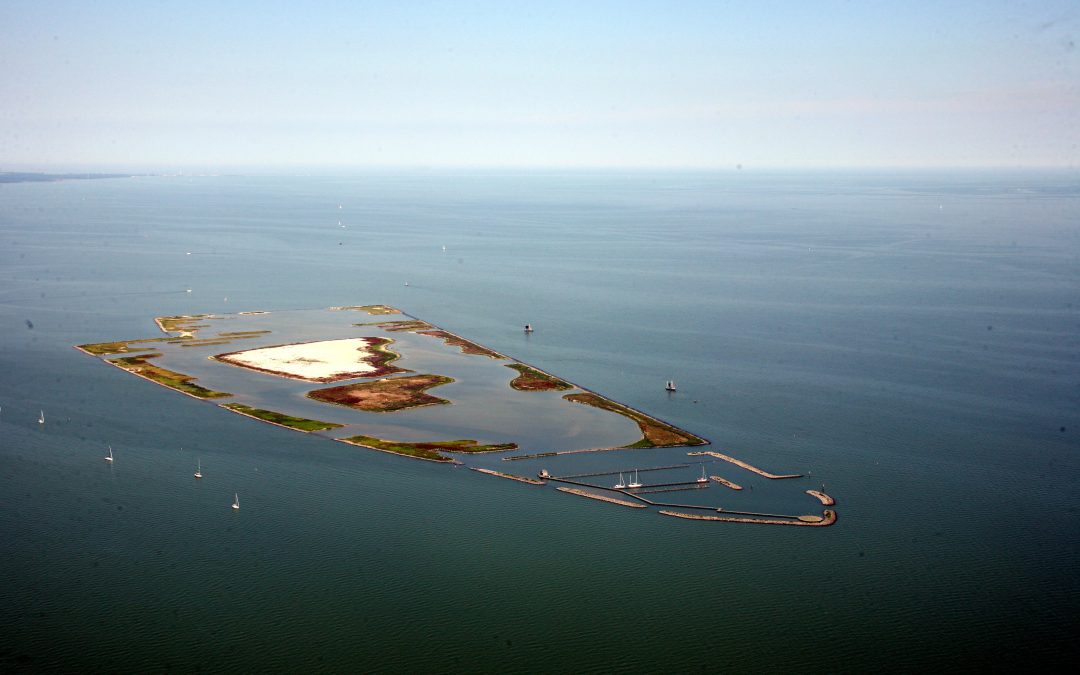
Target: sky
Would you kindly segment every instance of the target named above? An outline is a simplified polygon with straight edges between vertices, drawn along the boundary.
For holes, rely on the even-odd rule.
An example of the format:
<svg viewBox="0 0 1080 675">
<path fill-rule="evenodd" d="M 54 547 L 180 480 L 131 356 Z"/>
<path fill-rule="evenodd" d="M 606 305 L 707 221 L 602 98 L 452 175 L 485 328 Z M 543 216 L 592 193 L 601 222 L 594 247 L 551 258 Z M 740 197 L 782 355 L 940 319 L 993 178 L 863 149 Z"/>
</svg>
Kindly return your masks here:
<svg viewBox="0 0 1080 675">
<path fill-rule="evenodd" d="M 0 0 L 0 171 L 48 168 L 174 171 L 391 167 L 824 168 L 861 167 L 1077 167 L 1080 163 L 1080 4 L 1075 1 L 891 1 L 543 1 L 229 2 L 73 2 Z"/>
</svg>

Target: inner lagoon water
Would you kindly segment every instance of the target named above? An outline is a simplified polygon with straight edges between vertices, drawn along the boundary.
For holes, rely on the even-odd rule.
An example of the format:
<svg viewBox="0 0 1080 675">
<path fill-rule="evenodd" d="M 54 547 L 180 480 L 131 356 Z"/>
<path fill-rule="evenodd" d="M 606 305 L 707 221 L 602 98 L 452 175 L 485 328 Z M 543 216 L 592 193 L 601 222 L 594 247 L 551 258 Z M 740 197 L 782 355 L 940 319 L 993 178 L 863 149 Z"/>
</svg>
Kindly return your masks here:
<svg viewBox="0 0 1080 675">
<path fill-rule="evenodd" d="M 1080 597 L 1080 181 L 1075 173 L 404 172 L 324 176 L 152 177 L 0 186 L 0 664 L 3 670 L 125 671 L 845 671 L 997 668 L 1075 659 Z M 355 447 L 258 423 L 134 377 L 70 348 L 73 344 L 154 336 L 154 315 L 296 309 L 384 302 L 709 438 L 717 449 L 776 472 L 811 473 L 800 489 L 825 483 L 838 500 L 839 523 L 819 529 L 682 521 Z M 686 462 L 685 450 L 652 451 L 639 462 Z M 767 498 L 764 480 L 742 471 L 731 476 Z M 192 480 L 196 459 L 206 478 Z"/>
</svg>

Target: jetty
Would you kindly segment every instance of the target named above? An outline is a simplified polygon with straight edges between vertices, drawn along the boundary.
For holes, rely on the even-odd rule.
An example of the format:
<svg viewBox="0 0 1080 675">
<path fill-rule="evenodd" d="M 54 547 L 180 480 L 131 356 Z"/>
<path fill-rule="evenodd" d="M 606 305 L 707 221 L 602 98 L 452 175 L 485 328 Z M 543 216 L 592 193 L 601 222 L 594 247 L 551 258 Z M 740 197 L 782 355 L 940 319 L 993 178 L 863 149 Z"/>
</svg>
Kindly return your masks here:
<svg viewBox="0 0 1080 675">
<path fill-rule="evenodd" d="M 596 500 L 628 507 L 633 508 L 648 508 L 645 504 L 637 503 L 597 494 L 575 488 L 563 487 L 557 487 L 556 490 L 585 497 Z"/>
<path fill-rule="evenodd" d="M 658 471 L 665 470 L 687 468 L 690 464 L 679 464 L 675 465 L 655 467 L 621 469 L 612 471 L 587 473 L 563 476 L 557 477 L 561 479 L 575 479 L 591 477 L 608 476 L 613 476 L 621 473 Z"/>
<path fill-rule="evenodd" d="M 828 506 L 835 505 L 835 499 L 829 495 L 817 490 L 810 489 L 805 491 L 807 494 L 816 498 L 824 505 Z"/>
<path fill-rule="evenodd" d="M 498 477 L 512 480 L 533 485 L 546 485 L 545 481 L 527 477 L 506 473 L 484 468 L 470 467 L 471 470 L 481 473 Z"/>
<path fill-rule="evenodd" d="M 640 488 L 629 488 L 637 490 L 637 489 L 653 491 L 659 491 L 653 488 L 676 488 L 687 489 L 686 486 L 692 486 L 704 488 L 708 488 L 708 483 L 702 483 L 699 481 L 695 480 L 693 481 L 683 481 L 664 483 L 645 484 L 640 486 Z"/>
<path fill-rule="evenodd" d="M 693 520 L 779 525 L 820 527 L 832 525 L 836 522 L 836 512 L 829 510 L 825 510 L 822 516 L 809 515 L 801 516 L 790 516 L 791 520 L 746 518 L 723 516 L 716 516 L 685 513 L 663 510 L 659 510 L 661 515 Z"/>
<path fill-rule="evenodd" d="M 728 462 L 769 479 L 779 479 L 800 478 L 803 474 L 793 474 L 781 475 L 773 474 L 742 461 L 724 454 L 712 451 L 693 451 L 686 453 L 690 456 L 711 456 Z"/>
<path fill-rule="evenodd" d="M 655 489 L 635 489 L 635 494 L 651 494 L 667 492 L 707 489 L 709 484 L 695 483 L 673 484 L 678 486 L 676 487 L 658 487 Z"/>
<path fill-rule="evenodd" d="M 713 475 L 709 477 L 713 481 L 721 484 L 731 489 L 736 490 L 742 490 L 743 488 L 739 485 L 720 476 Z"/>
<path fill-rule="evenodd" d="M 554 451 L 530 454 L 507 456 L 500 458 L 505 461 L 511 461 L 532 459 L 574 454 L 614 451 L 632 449 L 624 447 L 602 447 L 598 448 L 592 448 L 558 451 Z"/>
</svg>

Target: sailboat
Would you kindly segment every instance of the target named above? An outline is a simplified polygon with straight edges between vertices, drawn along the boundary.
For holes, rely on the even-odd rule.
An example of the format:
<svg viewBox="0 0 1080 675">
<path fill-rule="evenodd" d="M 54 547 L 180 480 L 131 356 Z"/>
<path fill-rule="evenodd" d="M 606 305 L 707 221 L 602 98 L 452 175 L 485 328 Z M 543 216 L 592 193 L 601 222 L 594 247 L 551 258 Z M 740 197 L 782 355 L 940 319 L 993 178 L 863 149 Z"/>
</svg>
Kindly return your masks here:
<svg viewBox="0 0 1080 675">
<path fill-rule="evenodd" d="M 109 455 L 104 458 L 106 462 L 112 463 L 114 460 L 113 456 L 113 452 L 111 448 L 111 444 L 108 447 Z"/>
<path fill-rule="evenodd" d="M 45 420 L 43 410 L 41 410 L 39 416 L 38 424 L 44 424 Z"/>
<path fill-rule="evenodd" d="M 238 494 L 234 493 L 234 502 L 231 507 L 235 510 L 237 510 L 241 507 L 239 505 Z"/>
<path fill-rule="evenodd" d="M 618 483 L 613 486 L 613 488 L 618 489 L 624 489 L 626 486 L 624 482 L 623 474 L 620 471 Z"/>
<path fill-rule="evenodd" d="M 639 488 L 643 486 L 639 481 L 638 476 L 638 471 L 636 468 L 634 474 L 634 480 L 627 486 L 630 488 Z"/>
<path fill-rule="evenodd" d="M 529 324 L 525 324 L 524 329 L 524 333 L 529 333 L 533 332 L 533 327 Z"/>
<path fill-rule="evenodd" d="M 706 477 L 704 464 L 702 464 L 702 472 L 701 477 L 697 479 L 696 483 L 706 483 L 708 482 L 708 478 Z"/>
<path fill-rule="evenodd" d="M 676 391 L 676 385 L 674 381 L 673 380 L 669 380 L 666 384 L 666 388 L 665 386 L 666 391 L 672 392 Z"/>
<path fill-rule="evenodd" d="M 194 474 L 195 479 L 200 479 L 203 477 L 201 471 L 201 459 L 197 460 L 197 470 Z"/>
</svg>

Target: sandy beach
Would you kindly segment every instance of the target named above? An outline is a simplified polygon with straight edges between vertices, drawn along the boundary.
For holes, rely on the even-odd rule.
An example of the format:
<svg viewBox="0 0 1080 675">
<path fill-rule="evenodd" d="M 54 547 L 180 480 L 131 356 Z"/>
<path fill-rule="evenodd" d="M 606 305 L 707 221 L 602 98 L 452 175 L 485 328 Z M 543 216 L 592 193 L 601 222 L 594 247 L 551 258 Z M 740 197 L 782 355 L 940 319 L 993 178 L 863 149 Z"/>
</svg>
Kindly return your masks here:
<svg viewBox="0 0 1080 675">
<path fill-rule="evenodd" d="M 325 382 L 367 376 L 376 373 L 377 367 L 367 361 L 376 354 L 370 349 L 370 338 L 350 338 L 346 339 L 312 342 L 268 347 L 214 356 L 216 360 L 260 371 L 302 380 Z"/>
</svg>

